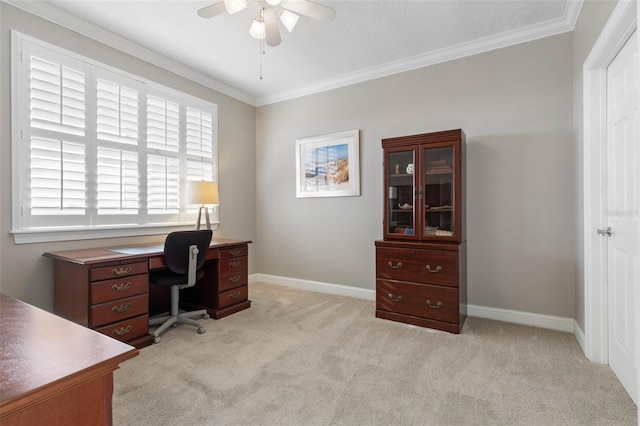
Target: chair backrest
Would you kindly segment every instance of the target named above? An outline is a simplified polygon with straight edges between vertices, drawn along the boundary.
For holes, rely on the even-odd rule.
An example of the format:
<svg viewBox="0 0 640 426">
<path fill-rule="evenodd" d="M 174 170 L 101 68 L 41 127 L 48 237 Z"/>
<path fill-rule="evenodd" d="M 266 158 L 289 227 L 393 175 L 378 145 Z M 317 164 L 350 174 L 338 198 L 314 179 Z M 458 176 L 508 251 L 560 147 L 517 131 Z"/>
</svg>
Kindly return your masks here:
<svg viewBox="0 0 640 426">
<path fill-rule="evenodd" d="M 189 246 L 196 245 L 199 251 L 198 253 L 196 269 L 200 269 L 204 264 L 212 236 L 212 230 L 194 230 L 192 231 L 179 231 L 170 233 L 166 238 L 164 248 L 164 255 L 165 261 L 168 267 L 172 272 L 180 274 L 187 274 L 189 269 Z"/>
</svg>

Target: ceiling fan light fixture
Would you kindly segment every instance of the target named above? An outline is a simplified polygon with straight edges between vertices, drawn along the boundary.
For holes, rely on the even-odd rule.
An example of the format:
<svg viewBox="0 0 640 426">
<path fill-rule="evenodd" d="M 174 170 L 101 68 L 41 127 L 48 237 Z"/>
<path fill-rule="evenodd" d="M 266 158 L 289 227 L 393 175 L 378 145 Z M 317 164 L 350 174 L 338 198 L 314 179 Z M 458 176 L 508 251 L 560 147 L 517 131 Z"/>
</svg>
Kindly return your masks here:
<svg viewBox="0 0 640 426">
<path fill-rule="evenodd" d="M 256 39 L 261 40 L 266 38 L 266 32 L 265 25 L 264 21 L 263 21 L 258 18 L 255 18 L 250 28 L 249 33 L 250 35 Z"/>
<path fill-rule="evenodd" d="M 280 19 L 281 21 L 289 32 L 292 32 L 299 19 L 299 15 L 296 14 L 284 9 L 280 15 Z"/>
<path fill-rule="evenodd" d="M 282 0 L 266 0 L 266 3 L 270 5 L 271 6 L 276 6 L 280 4 Z"/>
<path fill-rule="evenodd" d="M 228 13 L 232 15 L 238 12 L 247 8 L 247 1 L 245 0 L 224 0 L 225 7 Z"/>
</svg>

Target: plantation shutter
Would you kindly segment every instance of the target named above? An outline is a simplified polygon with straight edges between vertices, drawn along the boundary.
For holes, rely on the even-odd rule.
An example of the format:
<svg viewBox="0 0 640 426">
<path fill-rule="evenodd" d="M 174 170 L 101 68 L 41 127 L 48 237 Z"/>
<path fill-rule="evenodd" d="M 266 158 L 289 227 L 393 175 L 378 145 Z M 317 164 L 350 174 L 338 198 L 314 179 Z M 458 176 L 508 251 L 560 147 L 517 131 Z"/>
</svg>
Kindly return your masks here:
<svg viewBox="0 0 640 426">
<path fill-rule="evenodd" d="M 35 48 L 25 49 L 23 68 L 26 65 L 28 85 L 28 125 L 22 139 L 28 144 L 29 167 L 25 170 L 28 183 L 27 200 L 24 204 L 29 222 L 36 226 L 42 223 L 67 224 L 78 220 L 71 217 L 85 216 L 87 206 L 86 167 L 86 66 L 61 55 Z"/>
<path fill-rule="evenodd" d="M 137 83 L 133 81 L 100 69 L 96 83 L 96 126 L 97 148 L 97 212 L 99 216 L 132 216 L 138 215 L 141 197 L 138 143 L 139 139 L 138 126 L 139 109 Z M 108 219 L 102 218 L 98 223 L 109 223 Z M 127 222 L 127 219 L 120 219 L 118 223 Z M 133 216 L 131 221 L 137 221 Z"/>
<path fill-rule="evenodd" d="M 179 158 L 180 136 L 180 106 L 179 101 L 168 100 L 169 94 L 159 93 L 147 96 L 147 146 L 150 152 L 147 158 L 147 192 L 148 196 L 147 213 L 151 215 L 168 214 L 178 214 L 180 209 L 180 163 Z"/>
<path fill-rule="evenodd" d="M 187 165 L 187 179 L 192 180 L 212 180 L 214 175 L 213 152 L 213 147 L 214 143 L 213 136 L 213 115 L 193 107 L 186 107 L 186 143 Z"/>
</svg>

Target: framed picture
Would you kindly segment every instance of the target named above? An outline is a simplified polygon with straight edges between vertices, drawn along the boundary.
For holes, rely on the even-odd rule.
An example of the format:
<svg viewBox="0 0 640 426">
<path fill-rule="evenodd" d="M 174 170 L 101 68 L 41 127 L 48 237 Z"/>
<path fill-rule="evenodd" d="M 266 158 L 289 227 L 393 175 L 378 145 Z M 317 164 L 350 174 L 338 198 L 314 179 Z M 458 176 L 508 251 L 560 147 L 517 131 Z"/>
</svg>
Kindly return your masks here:
<svg viewBox="0 0 640 426">
<path fill-rule="evenodd" d="M 298 198 L 313 197 L 360 196 L 359 165 L 359 130 L 351 130 L 331 134 L 301 138 L 296 140 L 296 194 Z"/>
</svg>

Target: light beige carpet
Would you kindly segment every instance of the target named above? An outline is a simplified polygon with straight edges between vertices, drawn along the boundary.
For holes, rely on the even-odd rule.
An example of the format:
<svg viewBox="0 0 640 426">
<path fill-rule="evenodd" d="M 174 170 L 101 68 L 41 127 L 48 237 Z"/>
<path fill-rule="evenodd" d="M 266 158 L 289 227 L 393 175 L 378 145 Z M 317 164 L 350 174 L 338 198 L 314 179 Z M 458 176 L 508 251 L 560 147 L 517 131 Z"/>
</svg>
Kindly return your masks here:
<svg viewBox="0 0 640 426">
<path fill-rule="evenodd" d="M 460 336 L 375 318 L 373 302 L 262 284 L 252 284 L 250 288 L 251 308 L 220 320 L 205 320 L 206 334 L 198 335 L 193 327 L 181 326 L 167 331 L 161 343 L 142 349 L 139 356 L 126 362 L 116 371 L 113 411 L 115 425 L 552 425 L 636 425 L 636 407 L 608 367 L 591 363 L 585 358 L 572 334 L 469 317 Z"/>
</svg>

